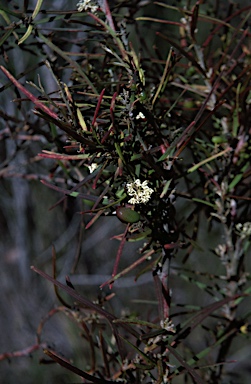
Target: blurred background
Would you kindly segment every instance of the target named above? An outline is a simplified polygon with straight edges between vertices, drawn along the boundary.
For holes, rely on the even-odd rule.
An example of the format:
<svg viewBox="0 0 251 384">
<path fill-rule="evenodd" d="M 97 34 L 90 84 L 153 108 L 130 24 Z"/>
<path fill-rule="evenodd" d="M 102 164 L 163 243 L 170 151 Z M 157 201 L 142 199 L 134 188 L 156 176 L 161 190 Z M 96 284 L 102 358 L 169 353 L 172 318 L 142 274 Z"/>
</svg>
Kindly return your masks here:
<svg viewBox="0 0 251 384">
<path fill-rule="evenodd" d="M 2 89 L 8 81 L 1 71 L 0 76 L 1 99 L 0 112 L 0 323 L 0 355 L 4 353 L 23 350 L 36 344 L 36 334 L 39 324 L 58 303 L 52 285 L 31 271 L 30 266 L 33 265 L 52 275 L 52 245 L 56 249 L 58 278 L 61 282 L 65 282 L 65 276 L 70 275 L 72 283 L 83 295 L 91 300 L 109 293 L 109 289 L 100 290 L 99 286 L 110 277 L 119 243 L 113 236 L 123 233 L 125 227 L 114 217 L 103 217 L 88 230 L 84 230 L 84 226 L 88 219 L 80 214 L 83 209 L 82 203 L 77 199 L 66 196 L 61 203 L 57 204 L 63 195 L 44 186 L 39 180 L 50 181 L 50 172 L 57 179 L 57 172 L 52 161 L 37 156 L 44 148 L 48 149 L 49 133 L 41 121 L 32 113 L 33 105 L 29 102 L 12 101 L 18 98 L 18 92 L 14 86 Z M 57 365 L 40 365 L 44 358 L 43 351 L 32 352 L 29 357 L 13 357 L 0 362 L 0 381 L 6 384 L 23 383 L 28 384 L 73 383 L 76 377 L 69 374 Z M 156 317 L 158 312 L 155 293 L 151 275 L 143 275 L 136 283 L 132 274 L 119 280 L 111 291 L 116 295 L 109 303 L 111 311 L 117 316 L 127 315 L 131 312 L 145 313 L 148 318 Z M 33 51 L 37 46 L 28 45 L 24 51 L 10 41 L 7 51 L 8 57 L 0 56 L 0 64 L 8 67 L 9 71 L 16 77 L 23 72 L 27 72 L 21 78 L 21 82 L 30 81 L 37 83 L 39 75 L 46 92 L 53 92 L 56 87 L 55 81 L 42 63 L 45 57 L 45 51 L 35 55 Z M 89 357 L 84 345 L 79 339 L 79 331 L 60 311 L 45 324 L 42 334 L 42 340 L 50 345 L 68 358 L 76 355 L 81 356 L 77 362 L 79 367 L 84 366 Z M 203 272 L 223 273 L 222 265 L 216 257 L 213 261 L 208 255 L 208 243 L 213 250 L 221 240 L 221 228 L 215 224 L 208 230 L 208 223 L 205 214 L 201 211 L 198 241 L 201 247 L 194 250 L 185 267 L 192 270 L 196 268 Z M 174 302 L 186 303 L 191 302 L 194 306 L 209 304 L 209 295 L 200 296 L 194 285 L 181 279 L 177 268 L 181 265 L 185 253 L 181 251 L 173 263 L 173 272 L 171 280 Z M 229 377 L 225 383 L 246 384 L 250 383 L 250 369 L 251 347 L 247 340 L 241 339 L 242 347 L 237 350 L 233 346 L 228 359 L 238 361 L 225 369 L 229 371 Z M 165 11 L 169 19 L 178 20 L 179 14 L 156 6 L 153 1 L 144 1 L 145 5 L 135 16 L 148 15 L 165 19 Z M 159 26 L 142 23 L 140 28 L 149 43 L 149 47 L 157 46 L 164 59 L 170 47 L 156 39 L 155 33 Z M 59 0 L 43 1 L 43 9 L 60 11 L 67 10 L 76 10 L 76 2 Z M 120 270 L 138 258 L 138 244 L 128 243 L 123 252 Z M 61 43 L 65 50 L 72 50 L 74 57 L 80 48 L 68 43 L 68 36 L 63 30 L 66 22 L 61 19 L 49 24 L 56 29 L 61 28 Z M 28 5 L 29 16 L 37 1 L 1 1 L 2 6 L 14 11 Z M 205 347 L 208 341 L 198 331 L 194 336 L 193 342 L 197 347 L 195 353 Z M 190 217 L 189 209 L 183 201 L 178 200 L 176 208 L 179 216 Z M 226 1 L 217 2 L 211 1 L 203 5 L 205 9 L 218 3 L 219 13 L 230 2 Z M 135 36 L 136 30 L 129 26 L 131 38 L 137 49 L 145 50 Z M 76 39 L 86 39 L 86 32 L 74 24 Z M 62 69 L 62 81 L 69 83 L 70 71 Z M 58 146 L 67 144 L 67 136 L 61 131 Z M 126 14 L 130 8 L 137 5 L 140 1 L 132 1 L 124 10 Z M 186 1 L 165 1 L 169 5 L 186 4 Z M 140 297 L 152 304 L 146 308 L 144 304 L 137 302 Z M 174 35 L 174 28 L 164 25 L 165 33 L 170 27 L 170 33 Z M 241 379 L 235 377 L 236 371 L 245 373 Z M 235 2 L 241 6 L 248 5 L 249 1 L 244 1 Z M 6 26 L 4 18 L 0 16 L 0 26 Z M 79 258 L 77 273 L 73 271 L 74 265 Z M 201 39 L 209 31 L 201 29 Z M 52 52 L 47 52 L 50 59 L 54 60 Z M 240 315 L 246 309 L 239 306 Z M 31 126 L 35 134 L 30 135 Z M 247 267 L 250 271 L 250 259 Z"/>
</svg>

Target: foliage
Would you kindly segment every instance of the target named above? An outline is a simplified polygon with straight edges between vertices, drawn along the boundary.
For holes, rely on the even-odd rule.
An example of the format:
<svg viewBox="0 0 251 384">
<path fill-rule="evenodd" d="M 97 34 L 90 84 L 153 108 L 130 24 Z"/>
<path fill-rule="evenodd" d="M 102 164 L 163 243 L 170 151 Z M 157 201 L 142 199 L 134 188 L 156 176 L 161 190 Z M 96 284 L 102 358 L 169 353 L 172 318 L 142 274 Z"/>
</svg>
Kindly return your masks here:
<svg viewBox="0 0 251 384">
<path fill-rule="evenodd" d="M 1 110 L 1 119 L 5 127 L 0 135 L 15 135 L 20 149 L 31 146 L 37 136 L 42 137 L 43 150 L 38 154 L 46 169 L 43 177 L 36 176 L 35 170 L 22 177 L 37 179 L 62 196 L 53 208 L 72 197 L 81 202 L 85 227 L 82 231 L 94 229 L 101 217 L 115 218 L 124 223 L 124 232 L 113 236 L 119 243 L 110 278 L 100 286 L 107 292 L 94 303 L 74 288 L 69 271 L 65 285 L 57 280 L 56 253 L 53 247 L 53 278 L 35 266 L 31 269 L 53 284 L 60 303 L 39 325 L 36 345 L 20 354 L 25 355 L 41 347 L 47 356 L 87 382 L 100 383 L 232 382 L 229 378 L 233 348 L 241 349 L 242 341 L 250 339 L 249 330 L 250 313 L 246 307 L 250 290 L 249 262 L 251 225 L 250 221 L 250 127 L 251 77 L 248 21 L 251 13 L 251 6 L 239 7 L 230 2 L 226 8 L 217 7 L 218 2 L 180 2 L 179 6 L 159 2 L 137 1 L 117 1 L 110 7 L 105 0 L 79 11 L 67 8 L 60 10 L 43 8 L 43 1 L 38 1 L 33 12 L 1 6 L 1 17 L 4 22 L 0 40 L 3 56 L 1 70 L 7 80 L 0 90 L 5 93 L 14 83 L 15 89 L 15 115 Z M 125 317 L 114 315 L 109 309 L 113 287 L 127 274 L 134 274 L 139 282 L 144 274 L 151 274 L 155 288 L 158 311 L 131 313 Z M 45 323 L 60 311 L 80 328 L 83 344 L 88 343 L 90 361 L 80 368 L 42 340 L 42 331 Z M 22 78 L 44 66 L 55 90 L 48 92 L 42 77 L 22 85 Z M 10 60 L 14 50 L 17 55 L 34 55 L 34 63 L 21 73 L 15 63 Z M 121 269 L 121 260 L 128 251 L 126 247 L 129 242 L 138 244 L 137 257 Z M 1 178 L 6 179 L 19 176 L 11 173 L 8 161 L 2 163 Z M 145 292 L 137 301 L 150 310 L 152 305 Z M 80 260 L 80 253 L 71 270 L 76 273 Z M 5 353 L 0 358 L 13 358 L 12 353 Z M 186 296 L 189 289 L 196 297 Z M 176 292 L 184 290 L 181 296 Z"/>
</svg>

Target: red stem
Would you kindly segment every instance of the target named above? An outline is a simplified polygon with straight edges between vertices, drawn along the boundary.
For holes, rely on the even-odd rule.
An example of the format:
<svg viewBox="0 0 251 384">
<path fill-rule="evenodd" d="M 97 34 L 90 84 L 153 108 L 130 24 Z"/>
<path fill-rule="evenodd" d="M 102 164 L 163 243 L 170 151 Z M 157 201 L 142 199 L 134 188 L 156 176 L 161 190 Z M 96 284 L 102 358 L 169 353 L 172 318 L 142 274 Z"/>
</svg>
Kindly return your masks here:
<svg viewBox="0 0 251 384">
<path fill-rule="evenodd" d="M 0 68 L 4 74 L 8 77 L 13 84 L 35 104 L 36 108 L 40 109 L 50 116 L 55 119 L 59 119 L 58 118 L 57 114 L 53 112 L 47 107 L 42 103 L 31 93 L 15 79 L 7 69 L 2 66 L 0 66 Z"/>
<path fill-rule="evenodd" d="M 104 88 L 101 92 L 100 96 L 99 97 L 97 105 L 95 111 L 92 123 L 92 125 L 93 127 L 96 121 L 97 117 L 100 107 L 103 97 L 105 90 Z"/>
</svg>

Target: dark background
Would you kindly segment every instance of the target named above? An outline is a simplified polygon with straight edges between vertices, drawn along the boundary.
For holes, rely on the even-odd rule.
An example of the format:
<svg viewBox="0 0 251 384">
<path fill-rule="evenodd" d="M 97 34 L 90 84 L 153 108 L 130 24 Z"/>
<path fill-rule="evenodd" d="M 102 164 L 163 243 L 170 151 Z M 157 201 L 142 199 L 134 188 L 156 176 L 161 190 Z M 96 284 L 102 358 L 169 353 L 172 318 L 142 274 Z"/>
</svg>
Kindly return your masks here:
<svg viewBox="0 0 251 384">
<path fill-rule="evenodd" d="M 31 111 L 33 107 L 29 101 L 19 106 L 12 101 L 16 96 L 13 86 L 1 93 L 1 111 L 13 117 L 8 127 L 0 115 L 0 152 L 1 172 L 5 175 L 0 182 L 0 353 L 20 351 L 36 343 L 36 330 L 40 321 L 58 303 L 52 286 L 29 269 L 32 264 L 51 274 L 52 243 L 55 247 L 57 255 L 58 279 L 64 283 L 64 276 L 69 274 L 74 263 L 79 245 L 79 231 L 85 220 L 79 213 L 83 208 L 75 198 L 66 198 L 64 202 L 51 210 L 50 209 L 61 197 L 58 193 L 49 189 L 40 183 L 40 179 L 46 178 L 53 162 L 37 157 L 46 144 L 45 138 L 39 134 L 31 140 L 25 141 L 25 123 L 36 124 L 37 122 Z M 93 301 L 100 294 L 99 285 L 106 280 L 111 274 L 117 249 L 119 243 L 110 237 L 123 232 L 124 226 L 115 218 L 102 218 L 90 229 L 83 232 L 81 255 L 78 272 L 71 275 L 71 281 L 83 295 Z M 56 365 L 40 365 L 39 360 L 44 356 L 41 350 L 28 357 L 12 358 L 0 362 L 0 382 L 9 384 L 22 382 L 26 384 L 65 383 L 74 382 L 75 378 Z M 116 295 L 111 304 L 111 310 L 118 316 L 131 312 L 142 313 L 157 313 L 155 292 L 151 278 L 145 275 L 135 284 L 133 274 L 115 284 L 113 291 Z M 63 313 L 58 313 L 45 325 L 42 338 L 69 358 L 75 354 L 79 356 L 76 365 L 85 367 L 88 359 L 88 352 L 79 338 L 79 332 L 66 317 Z M 220 274 L 223 269 L 217 258 L 212 259 L 208 251 L 208 244 L 212 250 L 221 240 L 220 226 L 214 225 L 209 232 L 207 220 L 202 211 L 200 221 L 198 241 L 202 248 L 194 250 L 187 264 L 187 268 Z M 231 373 L 228 383 L 250 384 L 250 369 L 251 345 L 244 339 L 239 339 L 237 349 L 234 344 L 229 353 L 229 361 L 237 360 L 225 369 Z M 181 278 L 175 268 L 180 265 L 183 256 L 182 251 L 173 262 L 173 271 L 171 279 L 174 301 L 194 305 L 205 305 L 209 303 L 209 296 L 200 294 L 198 288 Z M 9 57 L 8 68 L 15 75 L 34 64 L 34 56 L 17 48 L 8 52 Z M 25 79 L 36 83 L 38 73 L 47 92 L 54 89 L 53 81 L 44 66 L 29 72 Z M 169 48 L 156 40 L 155 31 L 159 26 L 151 26 L 143 23 L 141 27 L 150 45 L 160 44 L 159 48 L 165 58 Z M 137 258 L 136 245 L 126 244 L 121 263 L 121 269 Z M 43 9 L 75 9 L 74 1 L 58 1 L 44 1 Z M 150 2 L 144 9 L 144 15 L 165 18 L 165 11 Z M 207 345 L 207 341 L 199 329 L 193 336 L 193 343 L 196 347 L 195 353 Z M 189 209 L 184 202 L 178 200 L 176 209 L 179 215 L 189 216 Z M 133 302 L 139 298 L 152 300 L 152 307 L 146 309 L 143 304 Z M 235 373 L 244 371 L 241 381 L 231 381 Z M 4 6 L 12 8 L 22 2 L 16 1 L 3 2 Z M 0 72 L 0 87 L 8 81 Z M 250 300 L 246 300 L 244 306 L 239 308 L 240 314 L 245 311 Z M 201 26 L 201 40 L 208 31 Z M 227 1 L 219 1 L 219 7 L 223 10 Z M 33 9 L 35 2 L 30 1 L 28 9 Z M 132 29 L 131 39 L 138 46 Z M 66 72 L 63 80 L 67 82 L 69 74 Z M 178 19 L 178 13 L 173 13 L 173 20 Z M 238 1 L 240 5 L 248 4 L 248 1 Z M 6 65 L 2 56 L 0 60 L 1 65 Z M 212 2 L 207 2 L 203 7 L 211 6 Z M 67 139 L 62 136 L 62 141 Z"/>
</svg>

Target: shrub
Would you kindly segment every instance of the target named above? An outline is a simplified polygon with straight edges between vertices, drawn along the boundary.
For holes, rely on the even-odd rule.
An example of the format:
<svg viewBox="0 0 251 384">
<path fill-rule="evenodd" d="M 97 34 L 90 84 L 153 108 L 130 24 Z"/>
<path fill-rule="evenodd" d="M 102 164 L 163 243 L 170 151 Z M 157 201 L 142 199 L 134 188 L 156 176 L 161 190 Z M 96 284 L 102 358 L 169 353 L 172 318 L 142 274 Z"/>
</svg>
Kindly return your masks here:
<svg viewBox="0 0 251 384">
<path fill-rule="evenodd" d="M 39 348 L 53 361 L 82 378 L 83 382 L 106 383 L 124 382 L 129 383 L 203 383 L 232 382 L 231 376 L 243 380 L 242 372 L 234 369 L 239 364 L 247 371 L 247 361 L 243 355 L 248 344 L 250 312 L 247 307 L 250 290 L 249 262 L 251 225 L 250 218 L 250 55 L 248 22 L 251 6 L 240 7 L 224 1 L 224 7 L 215 2 L 172 5 L 159 2 L 117 1 L 110 5 L 105 1 L 80 1 L 75 9 L 69 9 L 69 3 L 60 11 L 52 3 L 48 11 L 39 0 L 33 11 L 1 6 L 1 16 L 5 23 L 1 33 L 2 59 L 1 71 L 9 81 L 0 88 L 8 98 L 7 89 L 14 83 L 16 99 L 13 114 L 1 110 L 3 145 L 5 136 L 16 135 L 20 151 L 34 151 L 34 139 L 40 141 L 39 158 L 45 170 L 41 177 L 32 163 L 23 175 L 10 171 L 10 159 L 4 159 L 1 175 L 4 180 L 11 178 L 41 179 L 43 184 L 62 197 L 51 208 L 74 199 L 81 214 L 79 250 L 69 269 L 64 284 L 57 278 L 58 262 L 55 247 L 52 247 L 53 277 L 34 265 L 32 270 L 53 284 L 60 305 L 52 309 L 38 327 L 36 345 L 15 354 L 26 355 Z M 103 291 L 94 302 L 80 289 L 75 288 L 74 277 L 81 268 L 81 247 L 83 234 L 95 233 L 102 218 L 101 227 L 111 222 L 114 229 L 113 239 L 119 242 L 115 257 L 107 254 L 98 269 L 102 274 L 109 256 L 110 278 L 101 284 Z M 58 312 L 65 314 L 82 333 L 72 361 L 43 339 L 42 332 L 46 323 Z M 151 279 L 136 299 L 137 306 L 127 301 L 128 311 L 120 312 L 113 303 L 116 284 L 127 276 L 136 276 L 131 291 L 136 292 L 137 283 L 146 276 Z M 33 62 L 21 73 L 17 62 L 7 59 L 28 53 Z M 43 69 L 43 74 L 24 85 L 21 80 Z M 83 363 L 81 352 L 85 347 L 89 356 Z M 1 355 L 1 359 L 15 357 L 12 352 Z M 103 247 L 96 239 L 95 252 Z M 47 76 L 54 85 L 48 90 Z M 152 291 L 154 286 L 155 297 L 152 301 Z"/>
</svg>

